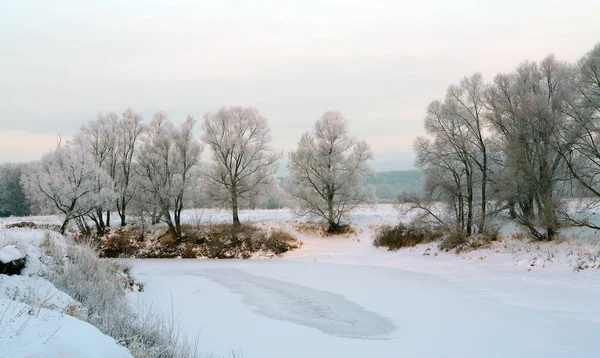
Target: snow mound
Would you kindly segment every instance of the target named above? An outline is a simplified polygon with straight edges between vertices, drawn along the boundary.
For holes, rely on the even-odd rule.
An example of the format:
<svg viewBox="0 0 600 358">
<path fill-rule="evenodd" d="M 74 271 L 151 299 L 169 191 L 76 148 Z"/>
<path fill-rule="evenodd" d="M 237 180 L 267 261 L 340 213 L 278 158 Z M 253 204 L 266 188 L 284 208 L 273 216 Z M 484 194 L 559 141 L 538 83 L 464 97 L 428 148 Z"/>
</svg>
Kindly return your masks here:
<svg viewBox="0 0 600 358">
<path fill-rule="evenodd" d="M 211 269 L 200 271 L 200 274 L 215 282 L 220 284 L 244 296 L 244 301 L 248 304 L 258 308 L 258 313 L 268 317 L 286 321 L 318 329 L 324 333 L 336 336 L 351 338 L 387 338 L 390 333 L 396 329 L 393 323 L 389 319 L 368 311 L 341 295 L 302 286 L 283 281 L 248 274 L 236 269 Z"/>
<path fill-rule="evenodd" d="M 15 301 L 58 311 L 63 312 L 71 305 L 77 305 L 77 302 L 67 294 L 59 290 L 50 282 L 45 279 L 36 276 L 32 277 L 27 277 L 15 275 L 12 276 L 0 275 L 0 298 L 9 298 Z"/>
<path fill-rule="evenodd" d="M 118 345 L 114 339 L 103 334 L 94 326 L 67 315 L 43 308 L 36 310 L 29 305 L 6 299 L 0 299 L 0 353 L 0 357 L 45 357 L 50 358 L 75 357 L 102 358 L 107 357 L 122 358 L 131 357 L 130 353 L 125 347 Z"/>
<path fill-rule="evenodd" d="M 18 249 L 15 245 L 8 245 L 1 249 L 0 250 L 0 261 L 4 264 L 21 259 L 25 257 L 25 254 Z"/>
</svg>

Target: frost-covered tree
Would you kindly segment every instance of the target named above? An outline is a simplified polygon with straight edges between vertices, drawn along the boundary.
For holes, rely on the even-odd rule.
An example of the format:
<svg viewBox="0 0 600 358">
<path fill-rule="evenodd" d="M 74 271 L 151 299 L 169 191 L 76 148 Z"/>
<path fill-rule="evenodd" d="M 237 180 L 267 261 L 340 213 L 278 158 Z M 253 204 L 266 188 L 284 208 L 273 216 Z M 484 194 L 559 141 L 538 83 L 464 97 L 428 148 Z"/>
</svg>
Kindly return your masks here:
<svg viewBox="0 0 600 358">
<path fill-rule="evenodd" d="M 340 227 L 340 221 L 345 214 L 359 205 L 370 201 L 373 195 L 372 191 L 366 189 L 363 185 L 363 178 L 372 175 L 372 170 L 368 164 L 372 156 L 370 149 L 366 142 L 347 135 L 347 121 L 338 111 L 328 111 L 316 122 L 312 133 L 307 132 L 303 134 L 296 150 L 289 155 L 289 167 L 288 187 L 291 194 L 299 200 L 303 216 L 308 214 L 323 218 L 328 222 L 328 231 L 337 231 Z"/>
<path fill-rule="evenodd" d="M 74 219 L 79 219 L 91 213 L 99 207 L 106 205 L 114 200 L 113 184 L 109 175 L 95 161 L 91 154 L 75 144 L 70 143 L 63 145 L 59 144 L 55 150 L 43 156 L 42 160 L 29 164 L 22 176 L 22 182 L 28 197 L 31 201 L 36 203 L 42 208 L 60 212 L 65 216 L 59 231 L 64 233 L 70 221 Z"/>
<path fill-rule="evenodd" d="M 567 138 L 564 125 L 567 119 L 563 110 L 566 98 L 569 98 L 569 66 L 550 55 L 538 64 L 534 62 L 523 62 L 513 73 L 497 75 L 487 95 L 487 104 L 490 109 L 489 119 L 494 132 L 501 140 L 507 181 L 502 183 L 499 190 L 506 192 L 511 210 L 517 220 L 528 228 L 537 239 L 551 239 L 556 235 L 559 223 L 557 213 L 561 200 L 560 195 L 561 187 L 567 182 L 565 166 L 566 153 L 572 151 L 572 142 Z"/>
<path fill-rule="evenodd" d="M 181 236 L 181 214 L 189 198 L 190 191 L 196 183 L 197 168 L 203 148 L 197 139 L 192 135 L 195 121 L 190 115 L 178 129 L 171 122 L 164 113 L 158 112 L 154 116 L 147 130 L 141 140 L 141 146 L 137 156 L 138 163 L 136 167 L 138 178 L 136 191 L 139 191 L 138 200 L 146 201 L 145 207 L 159 209 L 161 220 L 168 225 L 170 232 L 179 237 Z"/>
<path fill-rule="evenodd" d="M 110 225 L 111 209 L 117 209 L 121 222 L 121 226 L 126 225 L 126 207 L 133 197 L 132 178 L 134 174 L 132 168 L 135 152 L 138 146 L 140 137 L 143 132 L 142 118 L 140 114 L 131 109 L 126 109 L 120 118 L 116 113 L 100 114 L 96 119 L 86 123 L 76 135 L 75 140 L 87 151 L 91 154 L 97 164 L 108 172 L 113 180 L 117 196 L 115 202 L 104 208 L 97 208 L 93 215 L 93 219 L 102 227 Z M 101 216 L 106 210 L 106 222 Z"/>
<path fill-rule="evenodd" d="M 228 205 L 232 208 L 233 226 L 240 226 L 238 211 L 241 201 L 248 201 L 254 197 L 262 195 L 271 185 L 273 175 L 277 169 L 277 162 L 281 157 L 281 153 L 273 151 L 270 145 L 269 129 L 266 118 L 260 115 L 255 108 L 236 106 L 228 108 L 224 107 L 214 114 L 207 113 L 204 117 L 203 126 L 204 134 L 201 139 L 211 148 L 213 155 L 213 162 L 206 172 L 206 176 L 209 180 L 208 192 L 214 201 Z"/>
<path fill-rule="evenodd" d="M 121 227 L 126 225 L 127 206 L 133 198 L 136 190 L 134 177 L 136 172 L 133 169 L 135 155 L 139 145 L 139 141 L 141 136 L 144 131 L 144 127 L 141 123 L 142 119 L 141 115 L 131 109 L 127 109 L 122 115 L 115 128 L 116 136 L 116 149 L 115 153 L 116 161 L 114 181 L 115 181 L 115 190 L 117 194 L 116 206 L 121 222 Z"/>
<path fill-rule="evenodd" d="M 105 115 L 99 114 L 97 119 L 90 121 L 82 126 L 80 131 L 76 134 L 74 140 L 81 148 L 89 153 L 97 165 L 106 171 L 114 182 L 116 171 L 117 160 L 116 156 L 117 138 L 115 129 L 118 121 L 118 115 L 114 113 L 109 113 Z M 110 225 L 110 210 L 114 203 L 110 202 L 96 208 L 90 215 L 91 219 L 95 222 L 99 230 L 103 231 L 105 227 Z M 104 221 L 103 214 L 105 210 L 107 214 L 106 221 Z"/>
</svg>

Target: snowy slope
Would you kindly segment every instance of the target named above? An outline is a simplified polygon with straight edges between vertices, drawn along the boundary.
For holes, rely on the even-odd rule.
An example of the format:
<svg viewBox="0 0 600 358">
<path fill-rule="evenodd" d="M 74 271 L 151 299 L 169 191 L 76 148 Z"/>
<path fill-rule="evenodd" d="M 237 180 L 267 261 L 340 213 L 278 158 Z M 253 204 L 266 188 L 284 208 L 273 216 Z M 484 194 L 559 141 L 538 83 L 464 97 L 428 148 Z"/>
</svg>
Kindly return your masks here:
<svg viewBox="0 0 600 358">
<path fill-rule="evenodd" d="M 63 237 L 55 233 L 46 233 L 40 230 L 16 229 L 0 229 L 0 248 L 10 242 L 9 249 L 4 251 L 13 257 L 22 252 L 26 252 L 28 262 L 22 276 L 12 276 L 0 275 L 0 358 L 41 357 L 54 357 L 58 358 L 77 357 L 111 357 L 120 358 L 131 357 L 131 353 L 112 338 L 105 335 L 93 326 L 67 314 L 71 308 L 75 313 L 79 305 L 73 298 L 56 288 L 52 283 L 41 277 L 48 269 L 44 262 L 50 259 L 41 252 L 44 239 L 49 238 L 59 245 L 68 245 Z"/>
<path fill-rule="evenodd" d="M 59 312 L 42 308 L 32 310 L 32 306 L 7 299 L 0 299 L 0 357 L 12 358 L 27 357 L 69 358 L 84 357 L 92 357 L 103 358 L 107 357 L 124 358 L 132 356 L 126 348 L 117 344 L 113 339 L 103 334 L 97 329 L 89 324 L 67 315 Z"/>
</svg>

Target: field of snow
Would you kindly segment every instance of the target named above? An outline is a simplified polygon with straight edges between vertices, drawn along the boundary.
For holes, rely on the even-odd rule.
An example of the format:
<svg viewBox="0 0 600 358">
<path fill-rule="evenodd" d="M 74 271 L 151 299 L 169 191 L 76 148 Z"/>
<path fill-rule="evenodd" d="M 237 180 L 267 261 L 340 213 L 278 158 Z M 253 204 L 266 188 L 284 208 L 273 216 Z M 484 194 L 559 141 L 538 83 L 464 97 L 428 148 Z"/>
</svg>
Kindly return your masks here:
<svg viewBox="0 0 600 358">
<path fill-rule="evenodd" d="M 373 247 L 371 236 L 378 225 L 397 222 L 398 216 L 391 205 L 359 210 L 349 218 L 358 233 L 344 238 L 320 238 L 304 232 L 294 232 L 304 243 L 303 247 L 273 260 L 240 261 L 190 260 L 131 260 L 134 275 L 146 284 L 144 292 L 138 294 L 133 303 L 142 309 L 152 308 L 174 316 L 189 335 L 198 335 L 201 351 L 223 357 L 232 352 L 245 358 L 298 357 L 598 357 L 597 343 L 600 338 L 600 271 L 595 264 L 598 245 L 595 233 L 589 230 L 572 230 L 562 244 L 529 244 L 509 238 L 516 228 L 506 224 L 502 229 L 505 240 L 490 248 L 459 255 L 439 251 L 434 243 L 392 253 Z M 290 211 L 243 211 L 241 218 L 293 230 L 298 225 Z M 202 212 L 203 220 L 221 220 L 218 211 Z M 593 268 L 577 272 L 581 259 Z M 198 212 L 189 212 L 188 218 L 198 218 Z"/>
</svg>

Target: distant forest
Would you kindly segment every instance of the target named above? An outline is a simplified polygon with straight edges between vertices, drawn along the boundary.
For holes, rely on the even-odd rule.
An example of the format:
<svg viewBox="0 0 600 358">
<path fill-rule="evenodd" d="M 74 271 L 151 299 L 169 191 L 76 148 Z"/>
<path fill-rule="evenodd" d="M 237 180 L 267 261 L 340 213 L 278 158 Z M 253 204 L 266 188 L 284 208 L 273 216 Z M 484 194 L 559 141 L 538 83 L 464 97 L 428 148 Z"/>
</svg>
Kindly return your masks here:
<svg viewBox="0 0 600 358">
<path fill-rule="evenodd" d="M 411 192 L 415 191 L 420 192 L 423 190 L 423 173 L 419 170 L 399 170 L 395 171 L 376 172 L 374 176 L 365 178 L 365 185 L 374 188 L 375 194 L 379 203 L 387 203 L 396 202 L 398 194 L 402 191 L 406 191 Z"/>
<path fill-rule="evenodd" d="M 365 178 L 363 184 L 367 187 L 373 188 L 376 198 L 377 203 L 392 203 L 397 202 L 398 194 L 403 191 L 410 192 L 422 192 L 424 188 L 423 177 L 423 172 L 419 170 L 414 169 L 412 170 L 400 170 L 376 172 L 373 176 Z M 280 185 L 284 185 L 286 177 L 278 177 Z"/>
</svg>

